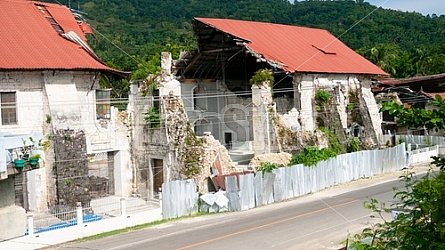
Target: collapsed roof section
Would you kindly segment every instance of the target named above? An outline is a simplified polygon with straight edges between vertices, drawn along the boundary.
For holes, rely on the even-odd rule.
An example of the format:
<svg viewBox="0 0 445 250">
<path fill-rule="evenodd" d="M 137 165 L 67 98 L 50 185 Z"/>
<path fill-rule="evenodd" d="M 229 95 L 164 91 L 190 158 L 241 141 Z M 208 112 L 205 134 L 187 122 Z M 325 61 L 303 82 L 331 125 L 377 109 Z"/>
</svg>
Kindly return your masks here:
<svg viewBox="0 0 445 250">
<path fill-rule="evenodd" d="M 23 0 L 9 0 L 5 1 L 0 1 L 0 23 L 2 23 L 2 34 L 0 38 L 0 70 L 93 70 L 120 76 L 127 76 L 129 72 L 124 72 L 113 69 L 105 65 L 94 53 L 87 45 L 85 33 L 91 33 L 91 28 L 87 27 L 85 23 L 77 21 L 71 12 L 66 6 L 55 4 Z"/>
<path fill-rule="evenodd" d="M 224 19 L 204 18 L 193 18 L 193 30 L 198 42 L 198 49 L 184 53 L 177 62 L 178 75 L 187 78 L 222 78 L 238 75 L 246 75 L 246 72 L 253 72 L 258 69 L 267 66 L 276 72 L 289 73 L 299 72 L 304 73 L 325 73 L 375 75 L 387 76 L 388 74 L 366 59 L 349 48 L 326 30 L 270 23 Z"/>
</svg>

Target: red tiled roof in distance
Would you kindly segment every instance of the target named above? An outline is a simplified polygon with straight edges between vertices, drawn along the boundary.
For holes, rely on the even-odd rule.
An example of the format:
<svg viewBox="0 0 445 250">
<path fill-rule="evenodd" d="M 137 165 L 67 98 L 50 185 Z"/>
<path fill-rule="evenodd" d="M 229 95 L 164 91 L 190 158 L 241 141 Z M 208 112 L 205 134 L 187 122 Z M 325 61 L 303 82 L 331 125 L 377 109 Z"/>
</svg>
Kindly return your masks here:
<svg viewBox="0 0 445 250">
<path fill-rule="evenodd" d="M 423 76 L 420 76 L 402 79 L 395 79 L 391 78 L 387 79 L 380 79 L 378 80 L 380 84 L 388 85 L 393 86 L 403 85 L 416 84 L 421 84 L 435 82 L 445 82 L 445 73 L 440 74 Z"/>
<path fill-rule="evenodd" d="M 87 23 L 83 22 L 78 22 L 79 27 L 80 27 L 84 34 L 94 34 L 93 30 L 92 29 Z"/>
<path fill-rule="evenodd" d="M 52 26 L 37 5 L 44 6 L 46 9 L 63 30 L 64 34 L 73 31 L 83 40 L 86 40 L 85 36 L 74 17 L 67 7 L 62 5 L 22 0 L 0 0 L 0 21 L 1 25 L 0 32 L 0 70 L 43 70 L 48 69 L 71 70 L 94 70 L 111 72 L 119 74 L 129 74 L 126 72 L 120 72 L 109 67 L 97 60 L 79 45 L 62 37 Z"/>
<path fill-rule="evenodd" d="M 438 95 L 442 97 L 442 99 L 445 99 L 445 93 L 441 92 L 442 93 L 434 93 L 420 92 L 426 96 L 430 97 L 431 99 L 435 99 L 436 95 Z"/>
<path fill-rule="evenodd" d="M 242 39 L 250 41 L 246 46 L 262 56 L 266 59 L 284 64 L 283 69 L 290 72 L 340 73 L 375 75 L 382 75 L 387 76 L 388 74 L 378 67 L 348 47 L 327 31 L 326 30 L 286 25 L 249 21 L 245 21 L 225 19 L 203 18 L 196 18 L 194 19 L 221 31 Z"/>
</svg>

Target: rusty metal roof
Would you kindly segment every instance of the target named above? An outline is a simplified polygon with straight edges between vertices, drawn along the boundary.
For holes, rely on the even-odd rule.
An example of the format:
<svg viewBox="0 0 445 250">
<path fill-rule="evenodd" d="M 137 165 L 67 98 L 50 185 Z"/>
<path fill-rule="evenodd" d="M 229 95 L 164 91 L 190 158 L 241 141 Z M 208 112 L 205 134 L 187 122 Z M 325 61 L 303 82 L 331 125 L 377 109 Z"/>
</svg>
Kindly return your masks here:
<svg viewBox="0 0 445 250">
<path fill-rule="evenodd" d="M 387 76 L 388 74 L 378 67 L 348 47 L 326 30 L 278 24 L 260 22 L 210 18 L 195 18 L 193 22 L 198 22 L 216 30 L 227 34 L 236 38 L 238 44 L 242 44 L 252 53 L 288 72 L 342 73 L 353 74 L 382 75 Z M 211 32 L 207 36 L 211 38 Z"/>
<path fill-rule="evenodd" d="M 402 79 L 395 79 L 391 78 L 387 79 L 379 79 L 378 81 L 380 84 L 393 86 L 408 85 L 419 85 L 427 83 L 441 83 L 445 82 L 445 73 L 441 73 L 443 74 L 430 75 L 426 76 L 420 76 Z"/>
<path fill-rule="evenodd" d="M 109 72 L 119 74 L 126 74 L 128 73 L 115 70 L 107 66 L 86 49 L 86 39 L 81 27 L 68 8 L 62 5 L 23 0 L 2 0 L 0 3 L 0 59 L 0 70 L 46 70 L 50 69 L 71 70 L 93 70 Z M 71 38 L 75 37 L 78 42 L 65 38 L 61 35 L 71 33 Z M 89 32 L 88 28 L 84 27 L 85 23 L 81 23 L 82 27 Z"/>
</svg>

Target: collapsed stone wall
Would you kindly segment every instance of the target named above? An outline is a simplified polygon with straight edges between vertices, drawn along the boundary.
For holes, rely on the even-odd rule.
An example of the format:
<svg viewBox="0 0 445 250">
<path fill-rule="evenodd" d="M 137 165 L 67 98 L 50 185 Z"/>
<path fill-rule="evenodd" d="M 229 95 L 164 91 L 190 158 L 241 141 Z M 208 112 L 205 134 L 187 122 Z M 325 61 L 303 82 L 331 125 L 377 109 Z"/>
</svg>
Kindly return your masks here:
<svg viewBox="0 0 445 250">
<path fill-rule="evenodd" d="M 321 148 L 328 147 L 328 141 L 323 132 L 318 130 L 312 131 L 304 131 L 300 130 L 294 131 L 290 127 L 286 126 L 282 116 L 278 114 L 274 114 L 272 120 L 274 129 L 277 135 L 277 140 L 280 147 L 280 152 L 294 153 L 302 151 L 305 147 L 312 146 L 316 146 Z"/>
<path fill-rule="evenodd" d="M 222 174 L 227 174 L 235 171 L 232 164 L 226 148 L 222 145 L 212 136 L 207 134 L 201 137 L 197 137 L 193 131 L 187 117 L 180 96 L 169 95 L 162 97 L 163 116 L 165 117 L 165 124 L 167 135 L 167 140 L 170 147 L 174 150 L 177 162 L 174 164 L 177 168 L 172 170 L 172 179 L 182 179 L 193 178 L 199 190 L 203 192 L 208 191 L 208 179 L 212 174 L 212 166 L 217 157 L 224 169 Z"/>
<path fill-rule="evenodd" d="M 292 157 L 292 154 L 286 152 L 283 152 L 279 153 L 274 153 L 259 155 L 256 156 L 250 161 L 249 166 L 253 169 L 258 169 L 261 165 L 262 162 L 276 163 L 284 166 L 288 166 Z"/>
</svg>

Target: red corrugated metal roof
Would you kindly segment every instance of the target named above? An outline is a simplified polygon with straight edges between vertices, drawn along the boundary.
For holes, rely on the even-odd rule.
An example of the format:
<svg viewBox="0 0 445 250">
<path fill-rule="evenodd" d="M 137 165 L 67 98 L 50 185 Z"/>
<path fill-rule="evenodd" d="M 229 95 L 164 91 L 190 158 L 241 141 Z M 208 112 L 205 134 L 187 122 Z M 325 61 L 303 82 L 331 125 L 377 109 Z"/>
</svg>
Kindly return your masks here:
<svg viewBox="0 0 445 250">
<path fill-rule="evenodd" d="M 0 69 L 5 70 L 37 70 L 50 69 L 73 70 L 93 70 L 108 71 L 116 73 L 125 73 L 110 68 L 94 58 L 79 45 L 62 37 L 52 26 L 42 11 L 38 9 L 38 5 L 43 6 L 62 29 L 65 34 L 73 30 L 82 40 L 86 40 L 83 32 L 72 14 L 66 6 L 25 0 L 1 0 L 0 3 Z"/>
<path fill-rule="evenodd" d="M 327 31 L 320 29 L 302 27 L 268 23 L 225 19 L 203 18 L 194 18 L 197 20 L 223 32 L 248 41 L 247 46 L 257 53 L 262 55 L 266 59 L 284 64 L 282 69 L 291 72 L 345 73 L 354 74 L 385 75 L 389 75 L 378 67 L 348 47 Z"/>
</svg>

